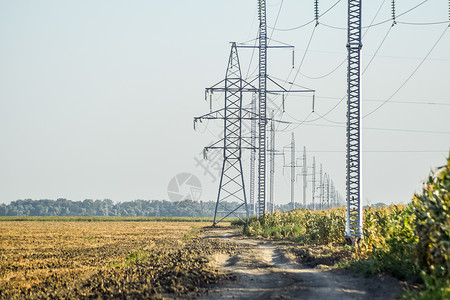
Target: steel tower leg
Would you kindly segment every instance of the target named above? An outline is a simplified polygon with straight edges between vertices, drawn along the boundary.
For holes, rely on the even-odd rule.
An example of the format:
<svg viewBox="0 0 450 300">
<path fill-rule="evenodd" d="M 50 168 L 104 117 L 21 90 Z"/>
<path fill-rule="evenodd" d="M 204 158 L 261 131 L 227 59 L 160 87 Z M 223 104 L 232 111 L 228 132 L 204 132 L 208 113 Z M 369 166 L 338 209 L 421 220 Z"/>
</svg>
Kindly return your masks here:
<svg viewBox="0 0 450 300">
<path fill-rule="evenodd" d="M 258 207 L 259 215 L 262 215 L 266 210 L 266 126 L 267 122 L 266 115 L 266 91 L 267 69 L 267 36 L 266 13 L 266 0 L 259 0 L 259 19 L 260 23 L 259 28 L 259 138 L 258 161 Z"/>
<path fill-rule="evenodd" d="M 362 45 L 361 40 L 361 8 L 362 0 L 348 0 L 348 41 L 347 45 L 348 53 L 348 81 L 347 122 L 347 143 L 346 166 L 347 171 L 346 178 L 347 182 L 346 187 L 347 197 L 346 220 L 346 237 L 355 242 L 361 238 L 363 233 L 362 228 L 362 220 L 363 216 L 361 200 L 360 175 L 361 177 L 360 160 L 360 129 L 361 125 L 360 121 L 361 117 L 360 112 L 360 53 Z"/>
</svg>

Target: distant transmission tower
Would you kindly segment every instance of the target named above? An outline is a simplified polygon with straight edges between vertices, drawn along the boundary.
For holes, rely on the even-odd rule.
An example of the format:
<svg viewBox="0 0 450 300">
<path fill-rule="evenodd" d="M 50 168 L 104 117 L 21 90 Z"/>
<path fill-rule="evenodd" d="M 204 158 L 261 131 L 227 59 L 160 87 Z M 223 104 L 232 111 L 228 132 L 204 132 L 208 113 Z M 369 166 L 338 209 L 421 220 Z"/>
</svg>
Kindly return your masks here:
<svg viewBox="0 0 450 300">
<path fill-rule="evenodd" d="M 354 243 L 360 239 L 363 233 L 362 229 L 363 211 L 362 213 L 360 181 L 361 177 L 360 160 L 361 156 L 360 145 L 361 142 L 360 137 L 361 118 L 360 111 L 360 53 L 362 45 L 361 40 L 361 4 L 362 0 L 348 0 L 348 41 L 347 45 L 348 53 L 348 82 L 347 119 L 347 155 L 346 159 L 347 179 L 346 187 L 347 195 L 346 222 L 346 229 L 345 236 Z"/>
<path fill-rule="evenodd" d="M 313 156 L 312 174 L 312 209 L 314 210 L 316 209 L 315 204 L 316 186 L 316 167 L 315 156 Z"/>
<path fill-rule="evenodd" d="M 270 185 L 270 190 L 269 205 L 270 205 L 269 209 L 272 214 L 274 211 L 274 190 L 275 168 L 275 121 L 274 117 L 275 117 L 274 111 L 273 110 L 271 114 L 270 131 L 270 146 L 269 150 L 270 166 L 270 181 L 269 179 Z"/>
<path fill-rule="evenodd" d="M 304 149 L 302 159 L 302 167 L 303 185 L 303 208 L 306 208 L 306 201 L 307 179 L 307 161 L 306 152 L 306 148 L 304 145 Z"/>
<path fill-rule="evenodd" d="M 319 185 L 319 189 L 320 193 L 319 196 L 320 208 L 322 211 L 323 207 L 324 189 L 323 171 L 322 164 L 320 164 L 320 170 Z"/>
</svg>

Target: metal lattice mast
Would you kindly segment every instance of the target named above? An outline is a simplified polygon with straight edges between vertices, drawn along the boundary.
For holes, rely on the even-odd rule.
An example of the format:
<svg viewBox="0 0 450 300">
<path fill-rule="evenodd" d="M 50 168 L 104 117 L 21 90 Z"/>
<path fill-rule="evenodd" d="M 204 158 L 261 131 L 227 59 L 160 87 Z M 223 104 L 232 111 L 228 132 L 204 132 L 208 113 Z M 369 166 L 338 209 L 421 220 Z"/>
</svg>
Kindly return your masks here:
<svg viewBox="0 0 450 300">
<path fill-rule="evenodd" d="M 272 213 L 274 212 L 274 184 L 275 162 L 275 121 L 274 119 L 275 115 L 273 110 L 271 114 L 270 137 L 269 159 L 270 160 L 269 167 L 269 171 L 270 175 L 269 180 L 270 187 L 269 208 Z"/>
<path fill-rule="evenodd" d="M 255 195 L 255 171 L 256 151 L 251 149 L 250 166 L 250 201 L 253 212 L 253 215 L 257 214 L 256 208 L 257 208 L 256 204 Z M 250 141 L 251 147 L 256 147 L 256 141 L 257 137 L 256 132 L 256 118 L 251 119 L 251 134 Z M 251 110 L 252 114 L 256 115 L 257 105 L 257 93 L 252 93 Z"/>
<path fill-rule="evenodd" d="M 333 180 L 331 178 L 330 189 L 330 207 L 334 207 L 335 205 L 335 189 Z"/>
<path fill-rule="evenodd" d="M 306 201 L 307 179 L 307 165 L 306 152 L 306 148 L 304 145 L 304 149 L 302 159 L 302 166 L 303 184 L 303 208 L 306 208 Z"/>
<path fill-rule="evenodd" d="M 325 190 L 326 194 L 325 200 L 326 198 L 326 204 L 325 206 L 327 209 L 330 208 L 330 193 L 329 186 L 330 188 L 329 176 L 326 172 L 324 176 L 325 177 L 324 182 L 326 182 Z"/>
<path fill-rule="evenodd" d="M 291 146 L 291 165 L 290 163 L 291 171 L 291 205 L 292 209 L 295 209 L 295 197 L 294 193 L 295 181 L 295 176 L 296 178 L 295 171 L 296 164 L 295 157 L 295 141 L 294 134 L 292 131 Z"/>
<path fill-rule="evenodd" d="M 223 108 L 200 117 L 194 117 L 194 129 L 195 124 L 198 120 L 209 119 L 223 120 L 224 128 L 224 134 L 222 139 L 212 145 L 205 148 L 205 155 L 208 149 L 221 149 L 223 152 L 223 161 L 213 224 L 214 225 L 230 215 L 242 218 L 244 215 L 248 220 L 249 214 L 246 196 L 241 158 L 243 141 L 250 144 L 242 138 L 242 119 L 248 120 L 255 117 L 250 112 L 242 109 L 242 97 L 243 91 L 254 91 L 254 88 L 243 88 L 243 83 L 236 43 L 232 43 L 225 80 L 219 83 L 224 83 L 224 87 L 218 87 L 219 84 L 206 89 L 206 94 L 216 91 L 221 91 L 225 93 L 225 104 Z"/>
<path fill-rule="evenodd" d="M 233 43 L 231 49 L 225 81 L 225 107 L 223 153 L 223 164 L 214 219 L 214 224 L 217 224 L 217 214 L 224 214 L 224 218 L 232 214 L 245 214 L 248 220 L 249 214 L 247 204 L 241 158 L 242 151 L 241 147 L 242 137 L 241 139 L 242 128 L 242 78 L 237 49 L 235 43 Z M 233 207 L 229 207 L 228 201 L 237 201 L 239 206 Z M 245 211 L 240 211 L 243 207 Z"/>
<path fill-rule="evenodd" d="M 319 182 L 320 198 L 319 196 L 320 207 L 321 211 L 323 209 L 323 205 L 324 189 L 323 175 L 323 171 L 322 164 L 320 164 L 320 173 Z"/>
<path fill-rule="evenodd" d="M 266 13 L 266 0 L 259 0 L 259 19 L 260 23 L 259 28 L 259 125 L 259 137 L 258 160 L 258 207 L 259 215 L 262 215 L 266 210 L 266 126 L 267 122 L 266 117 L 266 92 L 267 70 L 267 36 Z"/>
<path fill-rule="evenodd" d="M 312 209 L 315 210 L 315 203 L 316 185 L 316 168 L 315 157 L 313 156 L 312 174 Z"/>
<path fill-rule="evenodd" d="M 361 174 L 360 163 L 360 142 L 361 144 L 360 135 L 361 120 L 360 109 L 360 53 L 362 45 L 361 40 L 361 8 L 362 0 L 348 0 L 348 41 L 347 45 L 348 53 L 348 81 L 347 122 L 347 152 L 346 156 L 347 166 L 346 164 L 347 173 L 346 177 L 347 181 L 346 187 L 347 195 L 346 224 L 346 237 L 354 241 L 362 237 L 362 221 L 363 215 L 361 201 L 361 196 L 360 179 Z"/>
</svg>

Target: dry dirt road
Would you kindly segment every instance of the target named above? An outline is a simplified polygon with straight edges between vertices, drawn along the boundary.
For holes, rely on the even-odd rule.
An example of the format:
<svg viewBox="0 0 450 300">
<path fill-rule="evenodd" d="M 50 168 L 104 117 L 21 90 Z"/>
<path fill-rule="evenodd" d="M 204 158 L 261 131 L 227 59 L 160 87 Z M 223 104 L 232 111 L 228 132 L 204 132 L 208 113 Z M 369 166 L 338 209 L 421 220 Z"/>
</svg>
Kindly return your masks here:
<svg viewBox="0 0 450 300">
<path fill-rule="evenodd" d="M 202 233 L 202 237 L 206 239 L 219 239 L 237 243 L 244 249 L 241 254 L 235 256 L 217 255 L 210 257 L 212 264 L 224 272 L 230 272 L 236 275 L 236 280 L 226 282 L 211 286 L 208 293 L 197 299 L 321 299 L 330 300 L 337 299 L 341 300 L 350 299 L 397 299 L 397 295 L 401 290 L 401 286 L 398 281 L 388 277 L 364 278 L 341 272 L 318 268 L 308 268 L 296 262 L 296 258 L 287 251 L 282 245 L 268 241 L 243 238 L 237 229 L 228 229 L 218 228 L 208 230 Z"/>
</svg>

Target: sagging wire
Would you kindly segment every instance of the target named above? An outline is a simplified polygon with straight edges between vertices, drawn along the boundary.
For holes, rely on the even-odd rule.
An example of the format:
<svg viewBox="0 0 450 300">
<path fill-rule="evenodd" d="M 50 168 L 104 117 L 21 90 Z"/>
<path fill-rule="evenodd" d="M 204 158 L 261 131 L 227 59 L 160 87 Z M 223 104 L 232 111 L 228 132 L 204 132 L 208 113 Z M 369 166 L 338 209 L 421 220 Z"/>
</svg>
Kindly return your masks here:
<svg viewBox="0 0 450 300">
<path fill-rule="evenodd" d="M 344 58 L 339 65 L 332 70 L 326 74 L 319 76 L 315 77 L 300 73 L 303 77 L 314 80 L 321 79 L 326 77 L 332 74 L 338 70 L 347 60 L 347 58 Z M 386 0 L 383 0 L 383 1 L 374 17 L 373 18 L 370 25 L 369 26 L 363 35 L 363 39 L 367 33 L 370 27 L 374 22 L 380 11 L 385 1 Z M 318 19 L 317 19 L 316 26 L 320 23 L 318 23 Z M 317 4 L 318 1 L 319 0 L 315 0 Z M 317 13 L 316 14 L 316 18 L 318 18 Z"/>
<path fill-rule="evenodd" d="M 447 30 L 450 26 L 447 26 L 442 33 L 438 39 L 426 55 L 421 61 L 417 67 L 414 70 L 402 84 L 393 94 L 376 108 L 370 112 L 363 116 L 363 118 L 365 118 L 371 115 L 378 110 L 388 102 L 402 89 L 418 70 L 426 60 L 441 40 L 442 38 L 445 34 Z"/>
<path fill-rule="evenodd" d="M 346 93 L 339 101 L 339 102 L 330 109 L 325 114 L 321 115 L 318 113 L 316 113 L 319 117 L 313 120 L 307 122 L 310 123 L 323 119 L 329 122 L 337 124 L 342 124 L 345 122 L 339 122 L 330 120 L 325 118 L 325 117 L 333 111 L 346 99 L 347 95 Z M 386 0 L 383 0 L 383 1 L 378 9 L 378 10 L 374 17 L 373 17 L 371 22 L 366 31 L 364 32 L 363 37 L 367 34 L 370 28 L 371 28 Z M 375 54 L 372 58 L 369 63 L 365 68 L 363 72 L 364 73 L 367 69 L 380 49 L 387 37 L 392 27 L 392 25 L 389 29 L 382 42 L 379 46 Z M 348 60 L 346 58 L 340 65 L 327 75 L 331 74 L 337 70 L 342 64 Z"/>
<path fill-rule="evenodd" d="M 335 6 L 341 2 L 341 0 L 339 0 L 336 2 L 328 9 L 323 13 L 319 15 L 319 14 L 313 19 L 301 25 L 291 28 L 286 28 L 282 29 L 280 28 L 276 28 L 268 27 L 271 29 L 275 31 L 291 31 L 299 29 L 307 26 L 315 21 L 316 21 L 316 25 L 317 27 L 317 22 L 319 18 L 323 16 L 333 9 Z M 318 7 L 318 3 L 317 3 L 317 7 Z"/>
<path fill-rule="evenodd" d="M 311 122 L 312 121 L 307 121 L 309 118 L 313 113 L 314 112 L 310 112 L 304 120 L 298 120 L 294 118 L 293 119 L 298 121 L 299 122 L 295 124 L 296 126 L 288 130 L 289 126 L 285 129 L 283 130 L 279 130 L 277 129 L 278 132 L 283 132 L 292 131 L 296 129 L 305 123 Z M 292 123 L 288 125 L 292 125 L 295 123 Z M 291 117 L 288 113 L 285 114 L 287 114 Z"/>
<path fill-rule="evenodd" d="M 300 73 L 303 77 L 314 80 L 321 79 L 326 77 L 332 74 L 338 70 L 347 60 L 347 58 L 345 58 L 341 63 L 331 71 L 329 73 L 316 77 L 311 76 L 301 73 Z"/>
<path fill-rule="evenodd" d="M 292 87 L 292 86 L 296 79 L 299 73 L 305 59 L 307 53 L 308 53 L 315 31 L 317 27 L 314 27 L 313 31 L 312 32 L 306 48 L 304 54 L 297 70 L 296 76 L 295 74 L 293 81 L 292 79 L 291 85 L 287 93 L 288 95 Z"/>
<path fill-rule="evenodd" d="M 378 47 L 374 54 L 371 58 L 369 62 L 365 67 L 361 74 L 362 76 L 366 72 L 368 68 L 371 64 L 374 59 L 377 55 L 379 51 L 384 43 L 386 39 L 389 34 L 395 23 L 393 23 L 392 26 L 389 27 L 389 29 L 383 39 L 381 43 Z"/>
<path fill-rule="evenodd" d="M 277 23 L 281 12 L 284 1 L 285 0 L 282 0 L 277 14 L 276 20 L 275 20 L 273 28 L 274 28 L 276 28 Z M 275 30 L 273 29 L 272 30 L 271 34 L 269 38 L 269 43 L 272 38 L 273 34 Z"/>
<path fill-rule="evenodd" d="M 429 1 L 430 0 L 424 0 L 424 1 L 411 8 L 404 12 L 398 15 L 396 15 L 396 20 L 400 17 L 412 11 Z M 364 29 L 373 27 L 381 25 L 386 23 L 392 21 L 392 18 L 385 20 L 377 23 L 366 26 L 360 27 Z M 320 24 L 322 25 L 329 28 L 340 30 L 347 30 L 347 28 L 345 27 L 341 27 L 329 25 L 322 23 Z M 399 22 L 395 21 L 398 23 L 401 23 Z"/>
</svg>

